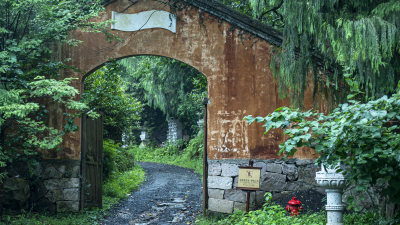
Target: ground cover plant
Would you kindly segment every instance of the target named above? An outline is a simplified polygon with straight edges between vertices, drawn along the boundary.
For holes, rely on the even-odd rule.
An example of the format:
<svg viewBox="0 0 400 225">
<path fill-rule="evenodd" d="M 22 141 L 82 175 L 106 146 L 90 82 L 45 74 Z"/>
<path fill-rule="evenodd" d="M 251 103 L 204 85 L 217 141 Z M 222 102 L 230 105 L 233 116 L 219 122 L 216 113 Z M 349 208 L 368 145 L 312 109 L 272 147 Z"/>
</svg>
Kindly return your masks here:
<svg viewBox="0 0 400 225">
<path fill-rule="evenodd" d="M 231 215 L 224 215 L 205 217 L 198 217 L 195 224 L 201 225 L 205 224 L 226 225 L 260 225 L 264 224 L 273 225 L 322 225 L 326 224 L 326 212 L 324 211 L 313 213 L 300 213 L 300 216 L 293 217 L 281 206 L 270 202 L 272 195 L 269 193 L 265 193 L 266 201 L 262 209 L 251 211 L 247 214 L 243 211 L 238 210 Z M 387 220 L 382 217 L 376 212 L 366 212 L 362 213 L 352 213 L 344 215 L 344 224 L 360 225 L 373 224 L 396 224 L 396 221 L 392 220 Z"/>
<path fill-rule="evenodd" d="M 202 174 L 203 166 L 202 158 L 203 146 L 203 135 L 201 131 L 194 139 L 190 140 L 186 147 L 187 148 L 183 148 L 183 143 L 170 144 L 164 147 L 149 147 L 141 148 L 137 146 L 131 147 L 130 151 L 133 151 L 137 161 L 152 162 L 161 163 L 179 166 L 192 169 L 197 173 Z"/>
</svg>

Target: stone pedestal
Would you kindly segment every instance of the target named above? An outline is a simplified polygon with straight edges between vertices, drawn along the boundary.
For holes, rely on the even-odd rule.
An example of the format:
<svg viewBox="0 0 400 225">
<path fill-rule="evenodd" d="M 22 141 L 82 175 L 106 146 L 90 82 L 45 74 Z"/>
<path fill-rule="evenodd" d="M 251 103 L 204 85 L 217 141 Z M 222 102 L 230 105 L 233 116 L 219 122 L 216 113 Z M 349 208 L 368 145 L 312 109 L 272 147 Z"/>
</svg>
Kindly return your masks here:
<svg viewBox="0 0 400 225">
<path fill-rule="evenodd" d="M 323 164 L 321 167 L 321 171 L 317 172 L 315 179 L 318 185 L 324 188 L 327 195 L 327 203 L 326 207 L 327 215 L 327 225 L 343 225 L 343 213 L 344 207 L 342 203 L 342 191 L 346 184 L 346 179 L 342 173 L 337 172 L 336 167 L 333 169 L 326 169 Z"/>
</svg>

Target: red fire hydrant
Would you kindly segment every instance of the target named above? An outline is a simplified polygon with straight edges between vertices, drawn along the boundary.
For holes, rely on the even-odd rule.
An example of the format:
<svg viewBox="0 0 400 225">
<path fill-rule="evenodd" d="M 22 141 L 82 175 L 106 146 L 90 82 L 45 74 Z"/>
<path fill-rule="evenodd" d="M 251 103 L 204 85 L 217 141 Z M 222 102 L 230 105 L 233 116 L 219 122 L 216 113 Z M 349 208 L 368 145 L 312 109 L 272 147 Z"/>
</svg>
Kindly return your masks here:
<svg viewBox="0 0 400 225">
<path fill-rule="evenodd" d="M 293 198 L 289 201 L 287 207 L 286 205 L 286 210 L 289 212 L 291 212 L 291 216 L 299 215 L 299 211 L 303 209 L 302 203 L 296 198 L 298 197 L 291 197 Z"/>
</svg>

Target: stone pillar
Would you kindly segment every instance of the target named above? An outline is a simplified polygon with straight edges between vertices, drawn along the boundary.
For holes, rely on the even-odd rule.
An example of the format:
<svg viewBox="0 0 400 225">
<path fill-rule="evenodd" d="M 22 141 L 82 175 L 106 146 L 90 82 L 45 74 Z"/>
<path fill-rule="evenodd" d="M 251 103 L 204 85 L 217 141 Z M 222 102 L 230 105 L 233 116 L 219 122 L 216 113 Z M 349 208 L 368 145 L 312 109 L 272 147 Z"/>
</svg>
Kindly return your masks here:
<svg viewBox="0 0 400 225">
<path fill-rule="evenodd" d="M 168 132 L 167 139 L 168 143 L 174 143 L 180 139 L 182 139 L 182 125 L 180 121 L 176 119 L 172 118 L 169 118 L 168 121 Z"/>
<path fill-rule="evenodd" d="M 139 147 L 142 148 L 144 148 L 147 144 L 147 132 L 143 130 L 142 130 L 140 135 L 141 143 Z"/>
<path fill-rule="evenodd" d="M 321 164 L 321 171 L 317 172 L 315 179 L 320 186 L 324 188 L 327 195 L 327 203 L 326 207 L 327 215 L 327 225 L 343 225 L 343 213 L 344 207 L 342 203 L 342 191 L 346 184 L 346 180 L 343 174 L 336 171 L 337 166 L 333 169 L 327 169 Z"/>
</svg>

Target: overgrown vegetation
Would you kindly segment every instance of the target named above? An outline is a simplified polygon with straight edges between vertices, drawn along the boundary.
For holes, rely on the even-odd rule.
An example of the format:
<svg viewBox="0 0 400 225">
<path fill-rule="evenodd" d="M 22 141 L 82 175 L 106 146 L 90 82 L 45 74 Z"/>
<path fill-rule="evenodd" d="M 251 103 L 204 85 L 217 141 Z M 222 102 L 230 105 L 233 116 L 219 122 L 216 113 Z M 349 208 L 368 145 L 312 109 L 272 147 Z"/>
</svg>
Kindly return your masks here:
<svg viewBox="0 0 400 225">
<path fill-rule="evenodd" d="M 246 225 L 250 224 L 255 225 L 267 224 L 292 225 L 301 225 L 305 224 L 310 225 L 322 225 L 326 224 L 326 212 L 322 211 L 317 213 L 302 213 L 298 216 L 292 217 L 283 207 L 270 202 L 271 197 L 272 197 L 270 193 L 266 193 L 266 202 L 262 209 L 251 211 L 247 214 L 241 210 L 236 211 L 231 215 L 225 216 L 225 218 L 215 217 L 217 218 L 211 217 L 209 218 L 199 217 L 195 224 L 202 224 L 237 225 Z M 360 225 L 369 224 L 396 224 L 396 220 L 387 220 L 383 218 L 376 212 L 367 212 L 365 213 L 353 213 L 344 215 L 344 224 Z"/>
<path fill-rule="evenodd" d="M 283 107 L 277 109 L 265 117 L 256 117 L 248 116 L 244 118 L 250 123 L 255 122 L 263 123 L 266 134 L 272 129 L 282 129 L 287 138 L 280 146 L 280 152 L 287 156 L 293 155 L 299 147 L 306 147 L 314 149 L 319 155 L 317 162 L 329 165 L 343 165 L 343 172 L 350 182 L 354 184 L 357 191 L 362 192 L 373 186 L 378 187 L 390 203 L 400 204 L 400 159 L 400 134 L 399 130 L 400 112 L 400 90 L 390 97 L 384 96 L 376 100 L 372 100 L 366 103 L 361 103 L 356 97 L 363 94 L 359 89 L 357 83 L 349 78 L 348 83 L 354 93 L 348 96 L 348 103 L 340 105 L 328 115 L 314 112 L 310 110 L 305 112 L 298 109 Z"/>
<path fill-rule="evenodd" d="M 86 209 L 78 213 L 58 213 L 55 215 L 43 213 L 23 212 L 18 215 L 5 215 L 0 219 L 0 223 L 13 224 L 41 225 L 56 224 L 64 225 L 98 224 L 103 217 L 106 216 L 109 210 L 122 199 L 126 198 L 132 191 L 138 188 L 145 179 L 145 171 L 139 166 L 134 164 L 134 159 L 132 151 L 120 148 L 119 144 L 116 144 L 112 141 L 108 140 L 104 142 L 105 156 L 109 160 L 104 162 L 107 168 L 108 175 L 103 184 L 103 208 L 101 209 L 96 208 Z"/>
<path fill-rule="evenodd" d="M 192 138 L 197 134 L 198 130 L 197 121 L 202 118 L 203 107 L 202 102 L 207 95 L 207 81 L 204 75 L 192 67 L 182 62 L 170 58 L 154 56 L 139 56 L 122 59 L 118 63 L 123 67 L 124 73 L 123 78 L 127 84 L 126 91 L 140 100 L 145 106 L 142 114 L 143 122 L 141 125 L 145 128 L 152 140 L 151 141 L 159 144 L 165 140 L 159 140 L 158 137 L 165 137 L 160 133 L 160 129 L 166 133 L 166 122 L 171 119 L 177 119 L 182 123 L 184 134 Z"/>
<path fill-rule="evenodd" d="M 6 215 L 1 218 L 0 223 L 10 224 L 33 225 L 46 225 L 50 224 L 65 225 L 75 225 L 88 224 L 86 225 L 98 224 L 101 219 L 106 216 L 109 210 L 122 199 L 125 198 L 145 180 L 145 172 L 138 166 L 136 166 L 131 170 L 123 172 L 115 173 L 107 180 L 105 182 L 103 186 L 103 209 L 96 208 L 86 209 L 78 213 L 57 213 L 56 215 L 43 213 L 24 212 L 18 215 Z"/>
<path fill-rule="evenodd" d="M 180 142 L 162 147 L 157 148 L 151 147 L 142 148 L 135 146 L 136 147 L 131 147 L 130 151 L 133 151 L 137 161 L 141 161 L 154 162 L 175 165 L 183 167 L 193 169 L 196 173 L 202 174 L 203 164 L 202 160 L 203 146 L 203 135 L 201 131 L 197 136 L 188 143 L 186 148 L 184 148 L 184 143 Z"/>
<path fill-rule="evenodd" d="M 135 157 L 134 152 L 126 148 L 122 148 L 120 143 L 117 143 L 112 140 L 104 140 L 103 143 L 103 177 L 107 178 L 114 173 L 124 172 L 129 170 L 133 168 L 135 163 Z"/>
<path fill-rule="evenodd" d="M 73 122 L 75 115 L 72 110 L 78 111 L 86 109 L 85 105 L 75 101 L 79 91 L 69 85 L 72 79 L 63 79 L 61 72 L 69 67 L 65 65 L 63 59 L 56 59 L 52 56 L 54 46 L 63 44 L 72 45 L 80 44 L 78 40 L 72 40 L 68 38 L 68 31 L 83 27 L 87 30 L 98 30 L 103 24 L 88 23 L 88 19 L 94 17 L 102 10 L 101 1 L 95 0 L 82 1 L 78 0 L 55 1 L 49 0 L 28 0 L 24 1 L 14 0 L 1 0 L 0 6 L 0 64 L 0 178 L 4 176 L 1 168 L 13 162 L 18 161 L 29 164 L 33 159 L 32 155 L 38 154 L 37 149 L 45 151 L 59 147 L 63 135 L 72 131 L 76 131 L 78 127 Z M 49 118 L 48 104 L 53 104 L 70 110 L 64 114 L 65 123 L 61 123 L 55 127 L 50 127 L 46 122 Z"/>
<path fill-rule="evenodd" d="M 313 82 L 315 89 L 315 94 L 328 96 L 333 106 L 344 101 L 347 94 L 344 75 L 348 72 L 352 76 L 366 94 L 366 98 L 371 97 L 378 98 L 395 92 L 396 86 L 400 78 L 399 74 L 400 64 L 400 50 L 399 46 L 400 40 L 399 30 L 400 0 L 364 0 L 344 1 L 330 0 L 324 1 L 312 0 L 287 1 L 283 0 L 219 0 L 225 4 L 240 12 L 248 15 L 281 31 L 283 40 L 281 46 L 273 51 L 274 57 L 269 66 L 273 68 L 281 96 L 291 98 L 293 104 L 301 107 L 304 91 L 309 84 Z"/>
<path fill-rule="evenodd" d="M 86 77 L 84 84 L 84 91 L 82 94 L 82 101 L 87 104 L 92 112 L 101 113 L 103 117 L 104 138 L 111 139 L 117 142 L 121 142 L 122 136 L 124 134 L 131 134 L 133 130 L 138 129 L 143 105 L 138 99 L 126 92 L 127 83 L 122 78 L 122 67 L 117 62 L 111 61 L 101 68 Z"/>
</svg>

